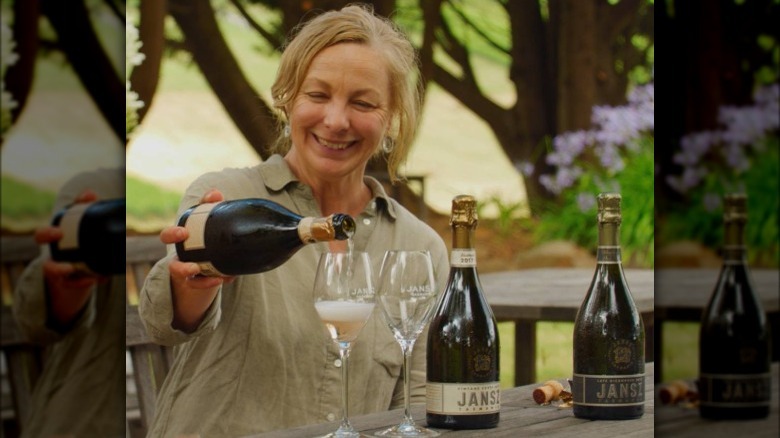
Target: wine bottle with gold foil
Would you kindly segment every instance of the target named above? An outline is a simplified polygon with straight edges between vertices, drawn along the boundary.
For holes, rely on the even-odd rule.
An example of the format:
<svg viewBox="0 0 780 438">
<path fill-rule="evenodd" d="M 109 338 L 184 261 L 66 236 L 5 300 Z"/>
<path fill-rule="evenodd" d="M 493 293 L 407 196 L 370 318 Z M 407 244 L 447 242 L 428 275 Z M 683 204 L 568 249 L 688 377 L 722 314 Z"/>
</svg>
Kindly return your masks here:
<svg viewBox="0 0 780 438">
<path fill-rule="evenodd" d="M 770 353 L 770 331 L 766 316 L 756 296 L 746 260 L 746 251 L 743 234 L 747 219 L 746 198 L 745 194 L 732 194 L 724 197 L 724 231 L 723 264 L 713 293 L 702 317 L 700 328 L 699 376 L 700 416 L 711 419 L 741 419 L 762 418 L 768 416 L 771 396 Z"/>
<path fill-rule="evenodd" d="M 187 228 L 189 236 L 185 241 L 176 243 L 177 255 L 181 261 L 199 263 L 202 275 L 215 276 L 230 276 L 261 273 L 275 268 L 282 264 L 306 244 L 317 242 L 349 239 L 355 232 L 355 221 L 347 214 L 335 214 L 325 217 L 303 217 L 270 200 L 254 198 L 200 204 L 189 208 L 179 218 L 178 225 Z"/>
<path fill-rule="evenodd" d="M 597 265 L 590 287 L 576 317 L 573 338 L 573 377 L 572 381 L 573 413 L 578 418 L 613 420 L 640 418 L 644 412 L 645 388 L 645 365 L 644 358 L 645 336 L 643 323 L 629 290 L 622 268 L 619 232 L 621 221 L 621 195 L 612 193 L 598 195 L 598 232 Z"/>
<path fill-rule="evenodd" d="M 450 223 L 453 231 L 451 266 L 448 282 L 430 324 L 427 345 L 427 395 L 426 400 L 427 424 L 432 427 L 455 429 L 480 429 L 496 427 L 499 421 L 500 399 L 499 370 L 499 338 L 497 326 L 493 313 L 484 296 L 477 272 L 474 233 L 477 225 L 476 200 L 473 196 L 461 195 L 452 200 L 452 214 Z"/>
</svg>

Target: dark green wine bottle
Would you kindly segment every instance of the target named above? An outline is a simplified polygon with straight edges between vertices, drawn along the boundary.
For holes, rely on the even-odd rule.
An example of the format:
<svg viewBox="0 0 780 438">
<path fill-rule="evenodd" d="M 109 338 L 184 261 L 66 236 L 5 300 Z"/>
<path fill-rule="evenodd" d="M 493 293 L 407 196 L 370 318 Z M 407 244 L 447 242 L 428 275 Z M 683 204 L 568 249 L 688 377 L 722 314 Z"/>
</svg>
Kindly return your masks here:
<svg viewBox="0 0 780 438">
<path fill-rule="evenodd" d="M 724 202 L 724 231 L 723 264 L 714 291 L 703 314 L 700 329 L 699 374 L 700 416 L 711 419 L 747 419 L 768 417 L 771 395 L 770 352 L 770 331 L 766 316 L 753 291 L 753 285 L 746 260 L 746 250 L 743 236 L 747 218 L 745 194 L 726 195 Z"/>
<path fill-rule="evenodd" d="M 451 267 L 448 282 L 430 324 L 427 343 L 427 395 L 426 400 L 427 424 L 432 427 L 455 429 L 480 429 L 496 427 L 499 421 L 500 399 L 499 368 L 499 338 L 496 321 L 490 307 L 484 297 L 477 273 L 473 235 L 477 225 L 476 202 L 473 196 L 462 195 L 454 198 L 452 204 L 451 226 L 453 230 L 453 244 L 451 256 Z"/>
<path fill-rule="evenodd" d="M 307 243 L 349 239 L 355 232 L 355 221 L 347 214 L 336 214 L 318 218 L 301 216 L 272 201 L 266 199 L 250 198 L 195 205 L 185 211 L 179 219 L 178 225 L 188 229 L 189 238 L 176 244 L 177 255 L 181 261 L 199 263 L 202 275 L 217 276 L 231 276 L 260 273 L 273 269 L 282 264 Z"/>
<path fill-rule="evenodd" d="M 72 263 L 78 270 L 101 275 L 117 275 L 124 274 L 126 269 L 125 258 L 126 226 L 126 200 L 123 198 L 102 200 L 89 203 L 78 203 L 70 205 L 57 213 L 52 220 L 52 225 L 60 228 L 63 234 L 62 239 L 49 244 L 51 258 L 55 261 Z"/>
<path fill-rule="evenodd" d="M 573 377 L 572 381 L 573 413 L 577 418 L 616 420 L 638 418 L 644 414 L 645 384 L 645 367 L 644 358 L 645 336 L 643 323 L 632 298 L 623 273 L 619 240 L 619 229 L 621 221 L 620 194 L 599 194 L 598 199 L 598 235 L 597 264 L 592 282 L 575 320 L 573 342 Z"/>
</svg>

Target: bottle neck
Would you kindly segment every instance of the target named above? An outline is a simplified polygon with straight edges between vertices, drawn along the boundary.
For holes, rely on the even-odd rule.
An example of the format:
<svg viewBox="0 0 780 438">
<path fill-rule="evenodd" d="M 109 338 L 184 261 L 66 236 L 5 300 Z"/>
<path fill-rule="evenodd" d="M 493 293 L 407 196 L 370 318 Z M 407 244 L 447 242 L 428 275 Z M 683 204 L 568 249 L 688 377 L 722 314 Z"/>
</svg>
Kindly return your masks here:
<svg viewBox="0 0 780 438">
<path fill-rule="evenodd" d="M 746 248 L 744 242 L 744 222 L 735 221 L 733 222 L 729 222 L 725 223 L 724 232 L 723 261 L 728 264 L 744 264 L 746 259 Z"/>
<path fill-rule="evenodd" d="M 619 230 L 620 224 L 615 222 L 599 222 L 598 233 L 597 263 L 614 263 L 621 264 L 621 252 L 619 244 Z"/>
<path fill-rule="evenodd" d="M 474 228 L 463 225 L 452 225 L 453 234 L 451 260 L 451 267 L 456 268 L 476 268 L 476 253 L 474 247 Z"/>
</svg>

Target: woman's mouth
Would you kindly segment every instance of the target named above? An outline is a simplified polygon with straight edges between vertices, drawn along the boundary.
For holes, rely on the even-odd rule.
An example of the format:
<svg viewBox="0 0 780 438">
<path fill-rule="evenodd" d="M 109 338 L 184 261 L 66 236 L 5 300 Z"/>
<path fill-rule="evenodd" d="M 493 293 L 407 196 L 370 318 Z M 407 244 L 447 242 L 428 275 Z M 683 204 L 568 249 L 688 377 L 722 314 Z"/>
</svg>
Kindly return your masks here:
<svg viewBox="0 0 780 438">
<path fill-rule="evenodd" d="M 345 149 L 350 146 L 355 142 L 353 141 L 345 142 L 341 142 L 329 141 L 315 135 L 314 136 L 317 142 L 323 146 L 329 149 L 337 150 L 341 150 Z"/>
</svg>

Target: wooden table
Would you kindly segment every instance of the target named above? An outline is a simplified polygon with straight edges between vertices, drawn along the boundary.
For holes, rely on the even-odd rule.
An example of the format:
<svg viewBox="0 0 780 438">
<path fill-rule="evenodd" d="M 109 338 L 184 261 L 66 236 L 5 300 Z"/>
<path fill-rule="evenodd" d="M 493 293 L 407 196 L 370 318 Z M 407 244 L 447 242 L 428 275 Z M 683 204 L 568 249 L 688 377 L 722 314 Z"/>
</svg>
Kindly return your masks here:
<svg viewBox="0 0 780 438">
<path fill-rule="evenodd" d="M 568 437 L 572 436 L 605 438 L 610 437 L 654 437 L 654 363 L 646 363 L 645 413 L 640 419 L 621 421 L 592 421 L 575 418 L 570 408 L 561 409 L 554 405 L 537 405 L 532 398 L 532 390 L 540 385 L 534 384 L 503 390 L 501 394 L 502 401 L 500 422 L 497 428 L 484 430 L 465 430 L 457 431 L 438 429 L 443 437 L 514 437 L 523 436 Z M 403 416 L 403 408 L 390 411 L 352 417 L 351 422 L 356 429 L 368 435 L 400 423 Z M 294 438 L 322 436 L 335 430 L 338 426 L 337 422 L 333 422 L 264 433 L 251 436 L 257 438 Z M 412 415 L 418 424 L 425 426 L 425 405 L 416 403 L 412 408 Z M 566 379 L 560 379 L 565 388 L 570 388 Z"/>
<path fill-rule="evenodd" d="M 566 321 L 573 322 L 590 285 L 594 272 L 595 268 L 555 268 L 533 269 L 481 274 L 480 279 L 484 292 L 497 320 L 502 321 L 511 321 L 515 323 L 515 385 L 522 385 L 536 381 L 536 323 L 540 321 Z M 653 270 L 643 269 L 625 269 L 626 279 L 637 307 L 642 315 L 646 332 L 645 360 L 649 362 L 654 361 L 654 279 Z"/>
<path fill-rule="evenodd" d="M 780 388 L 778 373 L 780 364 L 772 363 L 772 397 L 769 417 L 765 419 L 740 421 L 716 421 L 701 419 L 697 409 L 688 407 L 671 405 L 667 406 L 659 404 L 655 420 L 656 432 L 657 436 L 670 437 L 687 437 L 696 438 L 704 436 L 710 438 L 723 438 L 746 437 L 757 438 L 768 437 L 775 438 L 780 436 L 780 404 L 777 399 Z"/>
<path fill-rule="evenodd" d="M 662 334 L 663 323 L 667 321 L 700 322 L 703 310 L 706 306 L 714 289 L 720 270 L 707 268 L 685 269 L 656 269 L 655 319 L 656 317 L 655 338 L 656 357 L 661 357 L 663 339 Z M 771 325 L 773 344 L 773 360 L 777 361 L 780 355 L 780 271 L 773 269 L 752 269 L 751 274 L 755 291 L 761 301 L 764 310 Z M 656 378 L 659 382 L 662 377 L 661 361 L 659 360 L 656 369 Z"/>
</svg>

